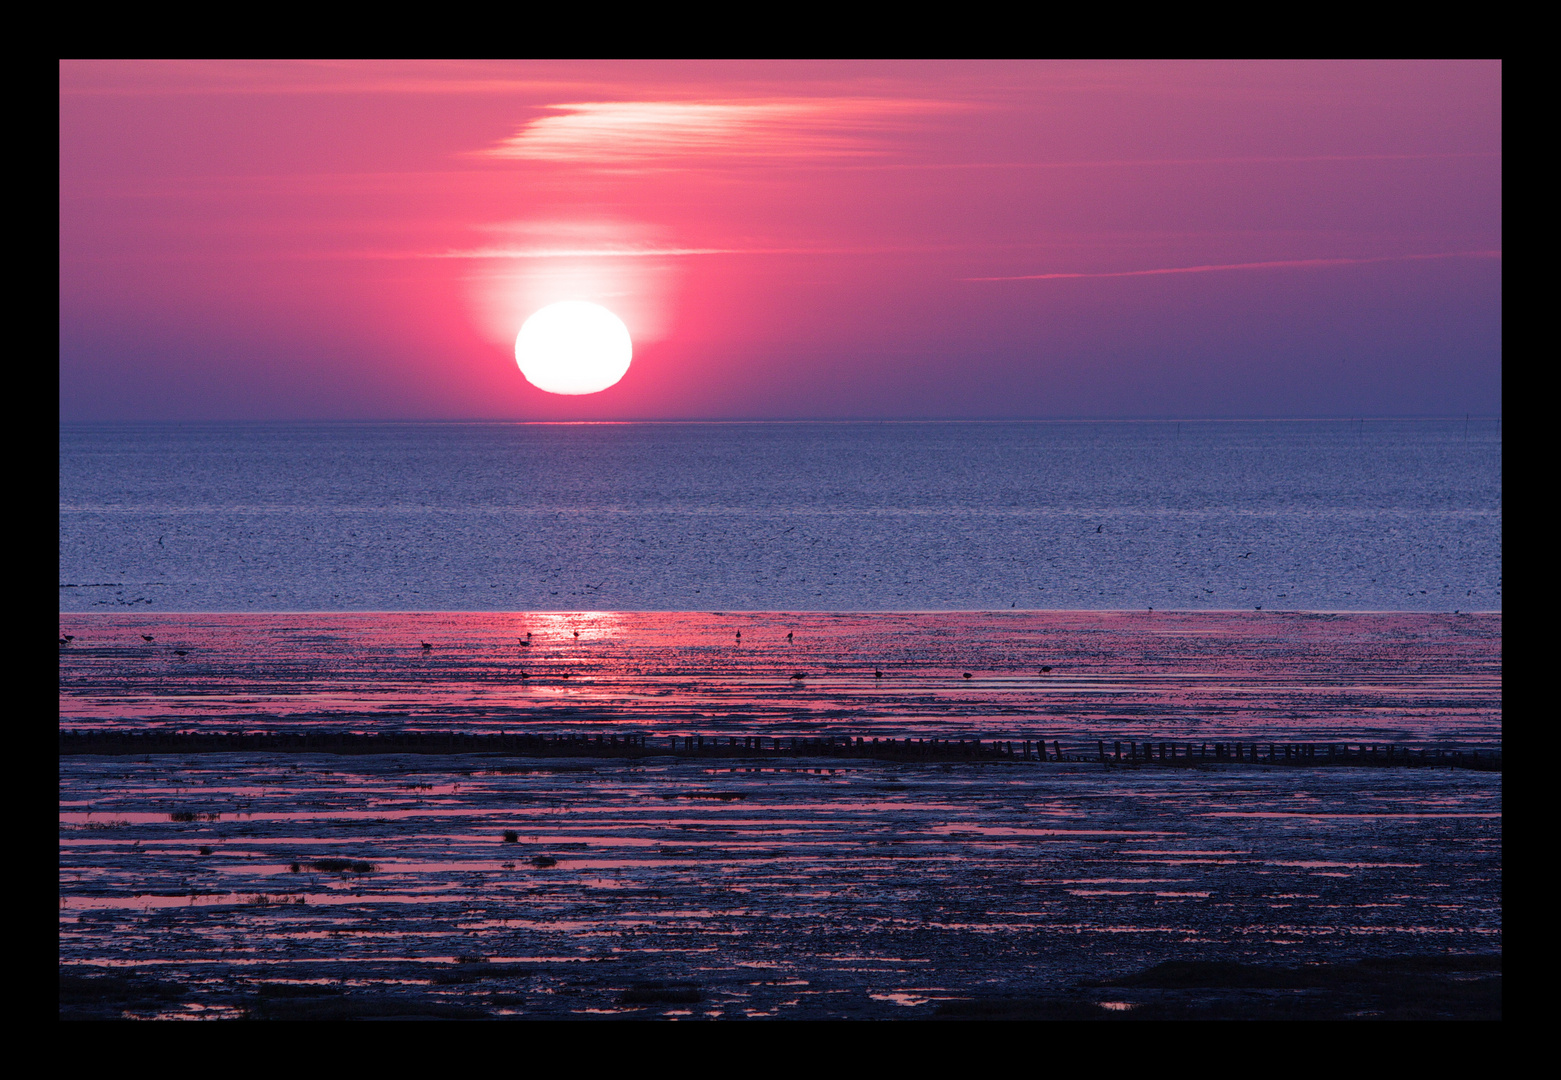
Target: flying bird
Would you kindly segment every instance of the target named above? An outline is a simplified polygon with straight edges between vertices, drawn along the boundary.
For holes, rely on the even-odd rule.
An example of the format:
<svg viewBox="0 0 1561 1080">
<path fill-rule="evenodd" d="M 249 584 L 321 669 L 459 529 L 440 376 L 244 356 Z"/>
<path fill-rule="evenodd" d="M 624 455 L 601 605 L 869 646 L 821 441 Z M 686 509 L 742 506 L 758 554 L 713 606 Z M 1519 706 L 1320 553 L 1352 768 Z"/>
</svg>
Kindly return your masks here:
<svg viewBox="0 0 1561 1080">
<path fill-rule="evenodd" d="M 1103 525 L 1097 525 L 1097 534 L 1103 532 Z"/>
<path fill-rule="evenodd" d="M 1237 558 L 1246 558 L 1250 556 L 1253 552 L 1249 551 L 1241 555 L 1237 556 Z"/>
</svg>

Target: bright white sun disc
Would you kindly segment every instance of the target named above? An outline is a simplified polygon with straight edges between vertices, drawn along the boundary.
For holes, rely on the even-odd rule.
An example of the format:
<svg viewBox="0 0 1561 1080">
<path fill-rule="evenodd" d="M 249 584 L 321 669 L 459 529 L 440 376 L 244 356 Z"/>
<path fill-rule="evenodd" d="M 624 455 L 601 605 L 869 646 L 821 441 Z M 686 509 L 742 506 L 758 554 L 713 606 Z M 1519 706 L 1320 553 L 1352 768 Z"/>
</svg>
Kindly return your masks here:
<svg viewBox="0 0 1561 1080">
<path fill-rule="evenodd" d="M 629 369 L 633 346 L 626 326 L 615 314 L 598 304 L 582 301 L 560 301 L 539 309 L 526 320 L 517 336 L 515 350 L 518 366 L 527 380 L 539 389 L 555 394 L 578 395 L 596 393 L 616 384 Z"/>
</svg>

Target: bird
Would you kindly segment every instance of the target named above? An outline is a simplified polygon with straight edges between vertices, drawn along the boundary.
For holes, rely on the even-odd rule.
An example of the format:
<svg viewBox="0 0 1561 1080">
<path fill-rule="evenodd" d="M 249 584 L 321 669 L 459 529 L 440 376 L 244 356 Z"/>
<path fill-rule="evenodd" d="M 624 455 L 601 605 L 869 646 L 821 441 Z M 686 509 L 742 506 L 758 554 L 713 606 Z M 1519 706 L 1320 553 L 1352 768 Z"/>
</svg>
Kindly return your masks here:
<svg viewBox="0 0 1561 1080">
<path fill-rule="evenodd" d="M 736 632 L 736 640 L 740 641 L 742 636 L 741 632 L 740 630 Z"/>
<path fill-rule="evenodd" d="M 141 636 L 145 642 L 151 642 L 155 640 L 152 635 L 143 634 L 139 636 Z"/>
<path fill-rule="evenodd" d="M 1246 558 L 1250 556 L 1253 552 L 1249 551 L 1241 555 L 1237 556 L 1237 558 Z"/>
<path fill-rule="evenodd" d="M 529 679 L 529 675 L 526 671 L 522 671 L 518 673 L 518 677 L 523 680 Z"/>
<path fill-rule="evenodd" d="M 174 650 L 175 655 L 182 656 L 188 655 L 186 650 Z"/>
<path fill-rule="evenodd" d="M 67 643 L 74 640 L 74 635 L 65 634 L 61 636 L 61 641 Z"/>
<path fill-rule="evenodd" d="M 1040 670 L 1043 673 L 1048 673 L 1052 670 L 1051 666 L 1042 666 Z"/>
<path fill-rule="evenodd" d="M 880 670 L 875 670 L 875 678 L 882 678 L 884 673 Z"/>
<path fill-rule="evenodd" d="M 793 632 L 787 632 L 786 638 L 788 642 L 793 642 Z"/>
<path fill-rule="evenodd" d="M 70 641 L 70 637 L 59 637 L 59 644 L 63 646 L 68 645 Z"/>
<path fill-rule="evenodd" d="M 580 635 L 578 630 L 573 632 L 573 638 L 578 639 Z"/>
<path fill-rule="evenodd" d="M 424 641 L 420 643 L 423 650 L 431 650 L 432 646 L 431 643 Z"/>
<path fill-rule="evenodd" d="M 966 680 L 973 678 L 972 673 L 968 672 L 964 672 L 962 676 Z"/>
<path fill-rule="evenodd" d="M 802 672 L 797 672 L 790 677 L 794 680 L 801 680 L 805 678 L 806 674 Z"/>
<path fill-rule="evenodd" d="M 1103 532 L 1103 525 L 1097 525 L 1097 534 Z"/>
</svg>

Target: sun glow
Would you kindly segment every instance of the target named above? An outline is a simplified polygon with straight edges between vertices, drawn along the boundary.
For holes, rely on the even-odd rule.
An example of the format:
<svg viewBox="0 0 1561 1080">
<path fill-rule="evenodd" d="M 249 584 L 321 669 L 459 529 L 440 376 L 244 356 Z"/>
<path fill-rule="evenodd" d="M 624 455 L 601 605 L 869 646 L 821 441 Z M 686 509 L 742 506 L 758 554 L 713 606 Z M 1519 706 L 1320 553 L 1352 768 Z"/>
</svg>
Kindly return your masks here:
<svg viewBox="0 0 1561 1080">
<path fill-rule="evenodd" d="M 633 348 L 627 327 L 614 313 L 597 304 L 584 301 L 561 301 L 545 306 L 530 316 L 522 326 L 515 343 L 516 362 L 525 378 L 539 389 L 554 394 L 579 395 L 600 392 L 619 382 L 629 368 Z"/>
</svg>

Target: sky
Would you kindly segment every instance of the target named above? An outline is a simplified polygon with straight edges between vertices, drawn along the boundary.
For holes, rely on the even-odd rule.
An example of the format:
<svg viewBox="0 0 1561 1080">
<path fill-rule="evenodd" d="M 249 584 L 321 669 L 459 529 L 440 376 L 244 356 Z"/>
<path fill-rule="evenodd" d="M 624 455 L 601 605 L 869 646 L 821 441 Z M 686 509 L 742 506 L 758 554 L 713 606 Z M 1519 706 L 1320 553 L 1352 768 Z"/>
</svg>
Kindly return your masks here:
<svg viewBox="0 0 1561 1080">
<path fill-rule="evenodd" d="M 952 62 L 63 62 L 60 67 L 60 416 L 62 421 L 1192 418 L 1499 415 L 1501 404 L 1501 68 L 1499 62 Z M 513 346 L 522 321 L 543 305 L 564 299 L 598 302 L 622 317 L 634 343 L 623 380 L 596 395 L 548 395 L 520 375 Z"/>
</svg>

